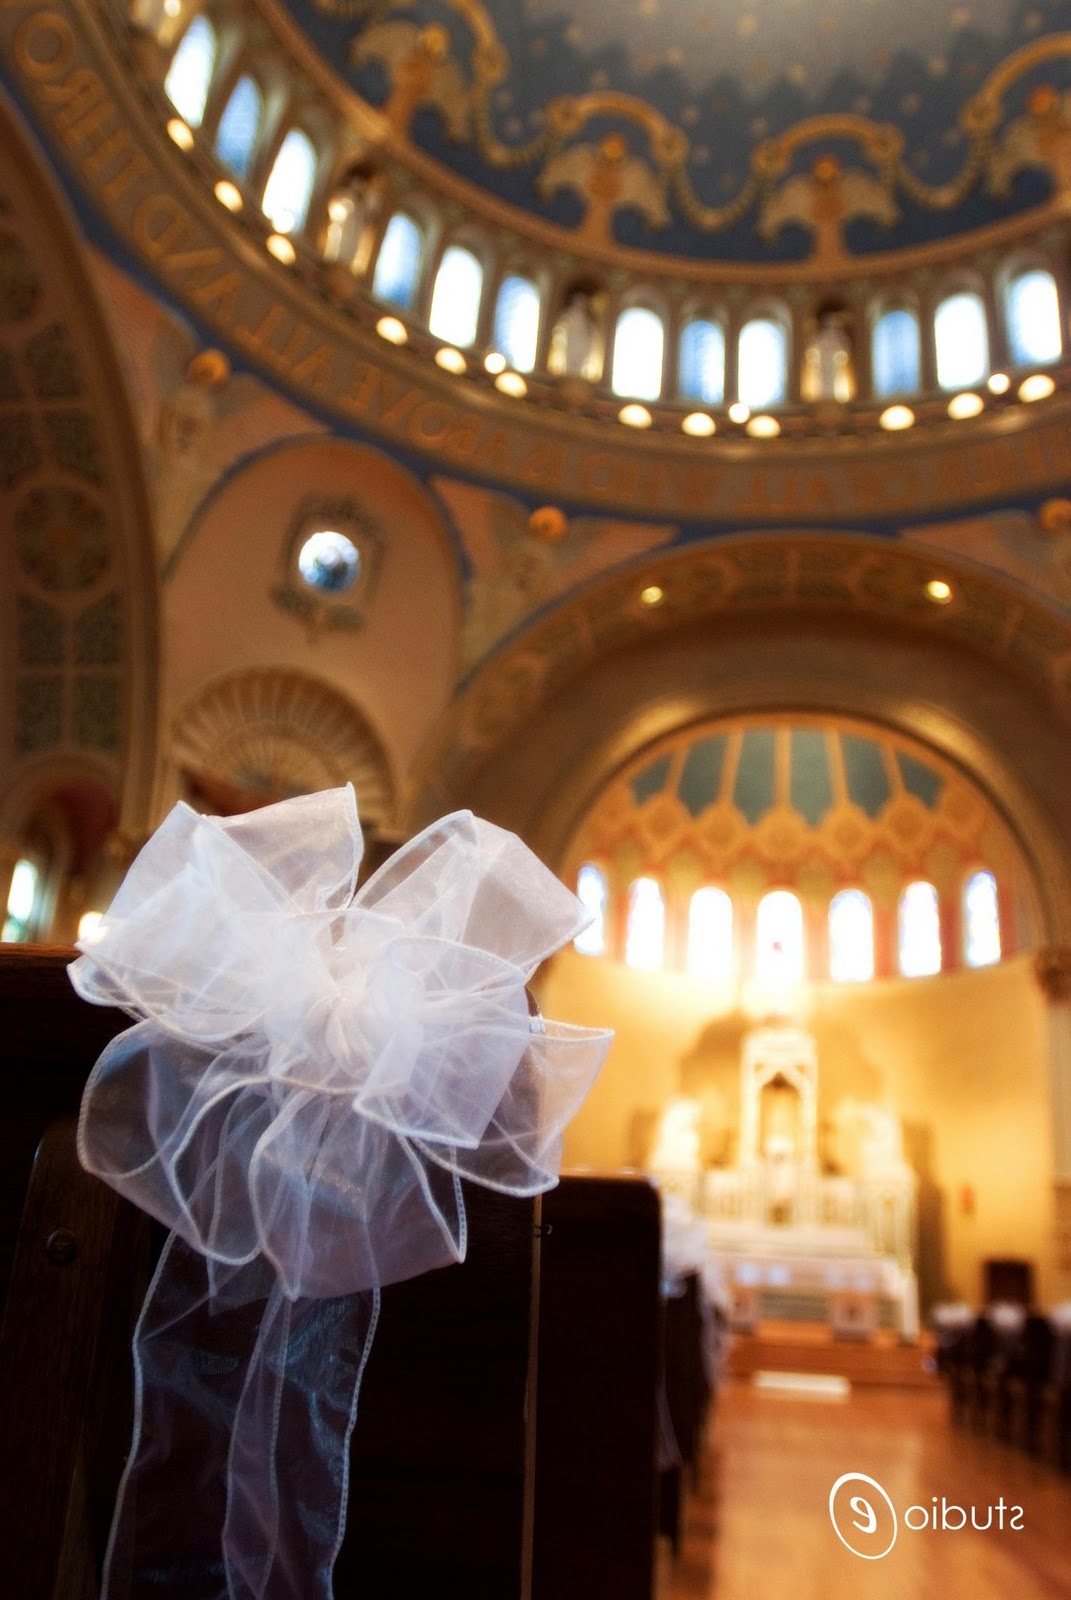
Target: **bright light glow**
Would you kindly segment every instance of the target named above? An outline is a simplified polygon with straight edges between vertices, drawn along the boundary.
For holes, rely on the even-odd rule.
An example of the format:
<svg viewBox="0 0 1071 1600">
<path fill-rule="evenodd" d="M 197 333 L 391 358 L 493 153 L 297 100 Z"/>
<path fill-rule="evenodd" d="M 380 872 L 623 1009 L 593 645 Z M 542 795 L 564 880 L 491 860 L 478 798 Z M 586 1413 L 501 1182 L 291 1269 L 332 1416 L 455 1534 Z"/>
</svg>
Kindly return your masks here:
<svg viewBox="0 0 1071 1600">
<path fill-rule="evenodd" d="M 606 917 L 608 897 L 608 889 L 606 877 L 597 867 L 590 863 L 584 863 L 578 872 L 577 895 L 584 907 L 593 917 L 592 923 L 575 938 L 573 947 L 581 954 L 592 956 L 603 955 L 606 947 Z"/>
<path fill-rule="evenodd" d="M 172 118 L 167 123 L 166 130 L 173 142 L 186 153 L 194 147 L 194 136 L 188 124 L 179 118 Z"/>
<path fill-rule="evenodd" d="M 652 607 L 661 604 L 664 598 L 664 589 L 656 584 L 645 587 L 640 594 L 640 600 L 645 606 Z"/>
<path fill-rule="evenodd" d="M 1018 276 L 1009 284 L 1006 296 L 1006 309 L 1012 360 L 1019 366 L 1045 364 L 1058 360 L 1062 353 L 1061 319 L 1057 287 L 1052 274 L 1044 269 L 1032 269 Z"/>
<path fill-rule="evenodd" d="M 768 317 L 760 317 L 747 322 L 740 331 L 738 346 L 738 399 L 752 410 L 759 410 L 782 403 L 785 399 L 787 380 L 787 340 L 785 330 L 780 322 Z"/>
<path fill-rule="evenodd" d="M 775 417 L 767 414 L 761 414 L 751 418 L 747 425 L 747 431 L 750 436 L 758 438 L 775 438 L 781 433 L 781 425 Z"/>
<path fill-rule="evenodd" d="M 172 18 L 178 16 L 181 10 L 181 0 L 164 0 L 164 12 L 167 17 Z"/>
<path fill-rule="evenodd" d="M 918 320 L 914 312 L 904 308 L 894 308 L 883 313 L 874 324 L 872 336 L 872 358 L 874 390 L 879 397 L 916 393 L 920 387 L 920 336 Z"/>
<path fill-rule="evenodd" d="M 519 372 L 530 372 L 535 364 L 541 316 L 541 302 L 539 292 L 534 283 L 520 276 L 512 275 L 503 280 L 497 297 L 493 338 L 496 348 L 503 353 L 504 362 Z"/>
<path fill-rule="evenodd" d="M 984 410 L 984 402 L 981 396 L 969 391 L 955 395 L 949 402 L 947 409 L 949 417 L 955 420 L 963 420 L 975 417 Z"/>
<path fill-rule="evenodd" d="M 987 321 L 984 304 L 978 294 L 963 292 L 948 297 L 937 307 L 934 322 L 938 382 L 943 389 L 962 389 L 984 380 L 989 361 Z"/>
<path fill-rule="evenodd" d="M 906 405 L 898 404 L 889 407 L 881 413 L 879 420 L 881 427 L 888 431 L 901 431 L 909 428 L 914 425 L 916 419 L 913 411 Z"/>
<path fill-rule="evenodd" d="M 618 414 L 618 420 L 623 424 L 630 427 L 644 429 L 651 426 L 653 419 L 649 410 L 644 406 L 634 403 L 630 403 L 621 408 Z"/>
<path fill-rule="evenodd" d="M 721 888 L 705 887 L 692 894 L 689 909 L 687 959 L 687 969 L 690 975 L 715 983 L 730 982 L 733 972 L 733 911 L 731 899 Z"/>
<path fill-rule="evenodd" d="M 862 890 L 853 888 L 840 891 L 832 900 L 829 911 L 830 975 L 836 982 L 858 982 L 870 980 L 874 974 L 874 948 L 873 913 L 870 899 Z"/>
<path fill-rule="evenodd" d="M 19 859 L 13 869 L 6 910 L 8 915 L 21 922 L 27 922 L 32 917 L 39 887 L 39 875 L 37 867 L 28 859 Z"/>
<path fill-rule="evenodd" d="M 908 885 L 901 895 L 899 906 L 899 965 L 901 974 L 907 977 L 929 976 L 940 972 L 942 963 L 939 903 L 936 888 L 928 882 L 919 881 Z"/>
<path fill-rule="evenodd" d="M 448 346 L 443 346 L 437 351 L 435 357 L 436 363 L 445 370 L 456 375 L 461 375 L 466 371 L 467 365 L 464 355 L 458 349 Z"/>
<path fill-rule="evenodd" d="M 228 180 L 223 179 L 217 182 L 214 189 L 215 196 L 224 207 L 232 212 L 237 212 L 242 209 L 243 201 L 242 196 L 236 185 Z"/>
<path fill-rule="evenodd" d="M 165 93 L 180 115 L 191 128 L 199 127 L 202 121 L 215 62 L 217 45 L 215 29 L 205 16 L 199 15 L 193 20 L 183 36 L 173 57 L 164 82 Z"/>
<path fill-rule="evenodd" d="M 705 412 L 693 412 L 684 417 L 681 424 L 682 431 L 692 437 L 703 438 L 712 436 L 716 431 L 715 419 Z"/>
<path fill-rule="evenodd" d="M 408 340 L 408 330 L 398 318 L 388 315 L 380 318 L 376 324 L 376 330 L 379 335 L 388 342 L 398 346 L 404 345 Z"/>
<path fill-rule="evenodd" d="M 1009 376 L 1002 372 L 997 372 L 990 375 L 987 381 L 987 386 L 994 395 L 1003 395 L 1009 390 L 1011 381 Z"/>
<path fill-rule="evenodd" d="M 287 234 L 304 226 L 316 174 L 316 153 L 311 141 L 301 129 L 292 128 L 286 135 L 276 157 L 264 191 L 262 208 L 277 233 Z"/>
<path fill-rule="evenodd" d="M 932 579 L 925 585 L 925 592 L 932 601 L 939 604 L 946 604 L 951 601 L 953 593 L 951 586 L 948 582 L 942 579 Z"/>
<path fill-rule="evenodd" d="M 337 530 L 326 528 L 311 533 L 302 544 L 297 558 L 298 570 L 303 581 L 311 587 L 332 594 L 342 593 L 351 587 L 359 575 L 361 563 L 360 553 L 351 539 Z"/>
<path fill-rule="evenodd" d="M 507 365 L 505 356 L 497 351 L 490 351 L 484 359 L 485 370 L 492 375 L 497 375 L 503 372 Z"/>
<path fill-rule="evenodd" d="M 222 114 L 216 136 L 215 146 L 217 155 L 240 178 L 248 177 L 256 147 L 263 106 L 261 94 L 255 82 L 246 74 L 237 83 Z"/>
<path fill-rule="evenodd" d="M 423 248 L 423 235 L 415 222 L 405 212 L 396 212 L 391 218 L 384 233 L 377 257 L 373 281 L 373 295 L 379 300 L 393 304 L 402 309 L 411 309 L 415 298 Z"/>
<path fill-rule="evenodd" d="M 703 402 L 708 405 L 720 405 L 724 398 L 725 342 L 723 327 L 718 323 L 708 319 L 692 319 L 683 329 L 680 340 L 679 355 L 678 391 L 682 398 Z"/>
<path fill-rule="evenodd" d="M 654 971 L 662 969 L 664 958 L 665 909 L 661 887 L 653 878 L 643 877 L 633 882 L 629 891 L 625 960 L 627 965 L 637 969 Z"/>
<path fill-rule="evenodd" d="M 1020 400 L 1028 403 L 1042 400 L 1049 397 L 1055 390 L 1054 380 L 1048 374 L 1035 374 L 1028 377 L 1020 384 L 1017 392 Z"/>
<path fill-rule="evenodd" d="M 786 890 L 777 890 L 766 894 L 758 904 L 756 922 L 756 975 L 760 982 L 778 989 L 800 982 L 804 974 L 804 930 L 802 906 L 797 896 Z"/>
<path fill-rule="evenodd" d="M 103 921 L 104 914 L 97 910 L 88 910 L 80 917 L 77 929 L 77 938 L 79 942 L 94 943 L 99 936 L 100 925 Z"/>
<path fill-rule="evenodd" d="M 513 398 L 523 398 L 527 393 L 527 382 L 521 374 L 511 371 L 505 371 L 496 378 L 495 385 L 499 391 Z"/>
<path fill-rule="evenodd" d="M 296 253 L 293 243 L 284 235 L 273 233 L 266 239 L 266 249 L 279 261 L 285 265 L 292 265 L 296 258 Z"/>
<path fill-rule="evenodd" d="M 611 385 L 614 393 L 620 396 L 633 396 L 639 399 L 655 400 L 661 396 L 663 382 L 664 328 L 661 318 L 652 310 L 634 306 L 624 311 L 618 319 L 614 339 L 612 376 Z"/>
<path fill-rule="evenodd" d="M 973 968 L 999 962 L 1001 955 L 1001 940 L 997 883 L 992 873 L 983 869 L 972 875 L 965 885 L 963 903 L 965 960 Z"/>
<path fill-rule="evenodd" d="M 736 424 L 743 424 L 747 422 L 751 414 L 750 407 L 742 402 L 738 401 L 732 404 L 728 409 L 728 416 L 731 421 Z"/>
<path fill-rule="evenodd" d="M 429 329 L 434 336 L 456 346 L 466 347 L 472 344 L 476 336 L 483 282 L 483 266 L 471 251 L 459 246 L 451 246 L 444 253 L 435 280 L 429 317 Z"/>
</svg>

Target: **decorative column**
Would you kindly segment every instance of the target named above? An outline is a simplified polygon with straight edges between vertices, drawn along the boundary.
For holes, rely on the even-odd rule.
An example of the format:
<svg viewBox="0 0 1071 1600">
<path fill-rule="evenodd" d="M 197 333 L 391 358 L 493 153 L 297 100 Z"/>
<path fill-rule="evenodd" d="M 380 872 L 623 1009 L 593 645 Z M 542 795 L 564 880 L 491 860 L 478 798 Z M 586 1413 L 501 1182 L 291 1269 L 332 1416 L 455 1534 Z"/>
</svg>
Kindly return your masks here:
<svg viewBox="0 0 1071 1600">
<path fill-rule="evenodd" d="M 1050 946 L 1038 950 L 1034 959 L 1034 971 L 1048 1004 L 1049 1055 L 1053 1126 L 1053 1169 L 1055 1192 L 1057 1266 L 1061 1274 L 1071 1274 L 1071 946 Z"/>
</svg>

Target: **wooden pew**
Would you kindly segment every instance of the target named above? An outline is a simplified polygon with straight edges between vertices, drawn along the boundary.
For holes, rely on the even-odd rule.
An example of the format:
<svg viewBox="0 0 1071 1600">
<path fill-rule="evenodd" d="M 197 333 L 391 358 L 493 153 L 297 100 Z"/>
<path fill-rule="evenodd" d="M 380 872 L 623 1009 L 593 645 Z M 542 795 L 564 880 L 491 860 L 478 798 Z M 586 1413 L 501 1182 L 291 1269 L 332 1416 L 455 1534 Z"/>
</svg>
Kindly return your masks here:
<svg viewBox="0 0 1071 1600">
<path fill-rule="evenodd" d="M 142 1216 L 78 1168 L 72 1124 L 86 1076 L 105 1041 L 128 1022 L 121 1014 L 86 1005 L 71 991 L 64 968 L 75 952 L 0 946 L 0 1268 L 7 1291 L 0 1343 L 0 1526 L 4 1559 L 4 1592 L 25 1600 L 94 1600 L 122 1458 L 129 1443 L 131 1393 L 130 1335 L 147 1279 L 150 1229 Z M 538 1206 L 467 1187 L 470 1249 L 466 1263 L 387 1290 L 353 1439 L 348 1534 L 337 1566 L 336 1600 L 391 1600 L 426 1593 L 457 1600 L 526 1600 L 529 1592 L 532 1464 L 525 1416 L 533 1401 L 530 1342 Z"/>
<path fill-rule="evenodd" d="M 533 1600 L 652 1600 L 656 1511 L 657 1388 L 660 1362 L 660 1212 L 657 1192 L 645 1178 L 566 1177 L 544 1200 L 540 1275 Z"/>
</svg>

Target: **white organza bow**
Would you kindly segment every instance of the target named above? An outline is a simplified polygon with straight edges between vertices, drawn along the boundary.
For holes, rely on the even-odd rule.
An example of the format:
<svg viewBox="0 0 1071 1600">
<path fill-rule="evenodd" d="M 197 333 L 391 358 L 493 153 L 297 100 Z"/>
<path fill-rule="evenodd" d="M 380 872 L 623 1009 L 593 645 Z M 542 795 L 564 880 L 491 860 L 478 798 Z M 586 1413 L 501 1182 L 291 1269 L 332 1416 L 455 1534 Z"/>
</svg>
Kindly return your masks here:
<svg viewBox="0 0 1071 1600">
<path fill-rule="evenodd" d="M 516 1195 L 533 1195 L 556 1183 L 563 1129 L 592 1085 L 611 1035 L 531 1019 L 525 986 L 538 964 L 587 925 L 583 907 L 516 837 L 464 812 L 447 817 L 408 843 L 355 895 L 363 842 L 350 786 L 220 821 L 177 805 L 136 859 L 107 913 L 69 972 L 84 999 L 121 1007 L 142 1019 L 105 1049 L 85 1089 L 78 1141 L 84 1165 L 171 1229 L 135 1335 L 136 1431 L 114 1523 L 107 1576 L 112 1597 L 149 1592 L 219 1600 L 326 1600 L 344 1523 L 347 1445 L 383 1286 L 464 1258 L 466 1239 L 461 1177 Z M 193 1472 L 210 1529 L 180 1551 L 158 1504 L 176 1490 L 178 1471 Z M 205 1346 L 223 1341 L 221 1360 L 205 1359 Z"/>
</svg>

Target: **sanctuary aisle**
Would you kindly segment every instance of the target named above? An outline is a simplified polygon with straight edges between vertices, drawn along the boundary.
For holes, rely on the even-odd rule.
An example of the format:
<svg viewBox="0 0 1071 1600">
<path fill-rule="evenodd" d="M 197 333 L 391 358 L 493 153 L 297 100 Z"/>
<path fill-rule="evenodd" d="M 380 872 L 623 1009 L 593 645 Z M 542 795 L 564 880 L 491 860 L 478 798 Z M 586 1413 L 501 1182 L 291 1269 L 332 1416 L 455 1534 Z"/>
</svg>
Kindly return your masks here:
<svg viewBox="0 0 1071 1600">
<path fill-rule="evenodd" d="M 856 1389 L 848 1400 L 776 1396 L 737 1380 L 721 1390 L 708 1435 L 702 1479 L 692 1500 L 680 1556 L 663 1590 L 664 1600 L 923 1600 L 1063 1600 L 1071 1595 L 1071 1480 L 1009 1446 L 950 1427 L 946 1395 L 895 1389 Z M 885 1558 L 864 1560 L 840 1544 L 828 1514 L 831 1485 L 848 1472 L 866 1474 L 886 1489 L 900 1516 L 897 1541 Z M 912 1531 L 904 1526 L 904 1513 L 916 1506 L 931 1508 L 933 1496 L 974 1511 L 984 1526 L 989 1506 L 1023 1507 L 1022 1530 L 998 1529 L 999 1511 L 994 1509 L 992 1531 Z"/>
</svg>

